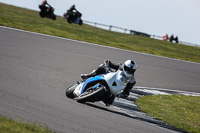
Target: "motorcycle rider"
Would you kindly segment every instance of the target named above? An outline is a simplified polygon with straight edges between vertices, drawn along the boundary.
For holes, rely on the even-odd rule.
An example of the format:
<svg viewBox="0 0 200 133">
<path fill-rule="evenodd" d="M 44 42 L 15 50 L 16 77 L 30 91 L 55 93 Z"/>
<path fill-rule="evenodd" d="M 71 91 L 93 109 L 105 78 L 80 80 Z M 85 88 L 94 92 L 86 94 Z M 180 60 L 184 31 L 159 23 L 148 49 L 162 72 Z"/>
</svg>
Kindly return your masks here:
<svg viewBox="0 0 200 133">
<path fill-rule="evenodd" d="M 119 69 L 123 71 L 123 74 L 127 81 L 128 82 L 126 86 L 123 91 L 124 92 L 122 92 L 117 96 L 123 98 L 127 98 L 129 96 L 130 92 L 130 91 L 136 83 L 136 81 L 134 75 L 135 72 L 137 68 L 137 66 L 135 62 L 131 60 L 127 60 L 122 64 L 116 64 L 112 62 L 109 60 L 105 60 L 103 65 L 102 63 L 97 69 L 92 71 L 91 73 L 87 74 L 81 74 L 81 78 L 84 80 L 86 80 L 88 78 L 96 76 L 101 74 L 105 74 L 108 70 L 110 68 L 115 70 L 116 72 Z M 103 101 L 106 105 L 107 106 L 111 105 L 113 102 L 115 98 L 115 96 L 111 96 L 110 98 L 104 101 Z"/>
<path fill-rule="evenodd" d="M 43 0 L 41 4 L 41 6 L 45 6 L 47 3 L 47 1 L 45 0 Z"/>
<path fill-rule="evenodd" d="M 75 5 L 72 5 L 68 11 L 67 9 L 67 13 L 70 15 L 71 15 L 75 12 L 74 11 L 76 12 L 77 11 L 75 7 Z"/>
<path fill-rule="evenodd" d="M 41 4 L 42 5 L 39 5 L 40 10 L 41 8 L 40 16 L 43 18 L 47 16 L 48 14 L 52 14 L 54 11 L 53 7 L 50 6 L 47 2 L 47 0 L 43 0 Z M 47 5 L 49 6 L 46 6 Z"/>
<path fill-rule="evenodd" d="M 68 23 L 71 23 L 78 17 L 77 14 L 78 11 L 76 10 L 75 5 L 72 5 L 69 10 L 68 9 L 66 14 L 64 14 L 65 18 L 68 13 L 69 17 L 67 19 Z M 81 14 L 81 13 L 80 12 L 80 14 Z"/>
</svg>

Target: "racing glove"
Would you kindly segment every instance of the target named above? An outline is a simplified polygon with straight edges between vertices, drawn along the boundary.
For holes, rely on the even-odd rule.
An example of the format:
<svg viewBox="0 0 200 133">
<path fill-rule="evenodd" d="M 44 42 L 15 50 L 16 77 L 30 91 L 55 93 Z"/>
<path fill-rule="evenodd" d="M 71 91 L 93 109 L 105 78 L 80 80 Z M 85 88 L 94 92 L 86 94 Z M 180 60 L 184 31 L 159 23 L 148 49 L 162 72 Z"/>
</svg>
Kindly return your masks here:
<svg viewBox="0 0 200 133">
<path fill-rule="evenodd" d="M 105 66 L 108 67 L 110 66 L 111 61 L 109 60 L 105 60 L 104 63 Z"/>
</svg>

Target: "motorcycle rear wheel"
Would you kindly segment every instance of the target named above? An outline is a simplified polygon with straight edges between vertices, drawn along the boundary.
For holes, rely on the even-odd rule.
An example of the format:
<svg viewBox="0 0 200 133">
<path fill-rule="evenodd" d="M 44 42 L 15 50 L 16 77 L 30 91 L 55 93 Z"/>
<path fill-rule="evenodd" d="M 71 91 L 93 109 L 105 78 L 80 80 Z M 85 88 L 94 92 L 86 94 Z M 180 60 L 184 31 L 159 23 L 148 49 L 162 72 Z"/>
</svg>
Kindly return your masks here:
<svg viewBox="0 0 200 133">
<path fill-rule="evenodd" d="M 89 102 L 93 102 L 102 100 L 102 98 L 105 94 L 105 90 L 104 87 L 100 87 L 94 90 L 93 90 L 86 91 L 78 97 L 76 98 L 77 102 L 82 103 Z"/>
</svg>

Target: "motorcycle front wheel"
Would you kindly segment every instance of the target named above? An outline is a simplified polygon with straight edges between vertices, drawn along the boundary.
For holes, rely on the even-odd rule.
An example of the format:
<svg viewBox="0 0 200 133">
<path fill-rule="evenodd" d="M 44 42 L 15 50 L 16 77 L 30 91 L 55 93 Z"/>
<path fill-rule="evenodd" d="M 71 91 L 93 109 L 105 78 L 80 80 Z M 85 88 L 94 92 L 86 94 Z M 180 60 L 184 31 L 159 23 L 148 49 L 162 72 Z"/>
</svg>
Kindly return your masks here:
<svg viewBox="0 0 200 133">
<path fill-rule="evenodd" d="M 79 22 L 79 25 L 83 25 L 83 21 L 81 19 Z"/>
<path fill-rule="evenodd" d="M 93 102 L 102 100 L 102 98 L 105 94 L 105 90 L 104 87 L 99 87 L 93 90 L 88 90 L 83 93 L 78 97 L 76 98 L 77 102 L 82 103 L 89 102 Z"/>
<path fill-rule="evenodd" d="M 46 16 L 45 13 L 45 12 L 40 11 L 39 14 L 41 18 L 44 18 Z"/>
<path fill-rule="evenodd" d="M 76 84 L 72 86 L 68 88 L 67 88 L 65 93 L 67 97 L 72 99 L 76 97 L 75 96 L 73 93 L 78 84 Z"/>
<path fill-rule="evenodd" d="M 56 20 L 56 15 L 52 14 L 52 20 Z"/>
</svg>

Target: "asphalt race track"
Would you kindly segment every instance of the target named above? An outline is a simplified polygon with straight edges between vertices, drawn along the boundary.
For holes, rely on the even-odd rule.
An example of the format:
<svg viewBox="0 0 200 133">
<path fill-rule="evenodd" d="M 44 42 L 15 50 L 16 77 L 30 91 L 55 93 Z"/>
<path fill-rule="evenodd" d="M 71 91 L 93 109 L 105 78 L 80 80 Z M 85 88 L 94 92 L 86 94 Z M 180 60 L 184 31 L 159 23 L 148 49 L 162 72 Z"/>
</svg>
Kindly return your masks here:
<svg viewBox="0 0 200 133">
<path fill-rule="evenodd" d="M 80 73 L 88 73 L 94 69 L 106 59 L 110 59 L 114 62 L 123 62 L 127 59 L 132 59 L 136 61 L 138 65 L 138 68 L 136 74 L 137 86 L 162 88 L 194 92 L 200 92 L 200 64 L 189 62 L 154 56 L 112 48 L 65 39 L 26 32 L 0 27 L 0 114 L 14 119 L 18 118 L 25 121 L 46 125 L 58 133 L 120 133 L 124 132 L 145 133 L 165 133 L 174 132 L 174 131 L 160 127 L 156 125 L 145 122 L 141 120 L 131 118 L 99 103 L 89 104 L 80 104 L 73 100 L 66 98 L 65 93 L 65 89 L 80 79 Z"/>
</svg>

